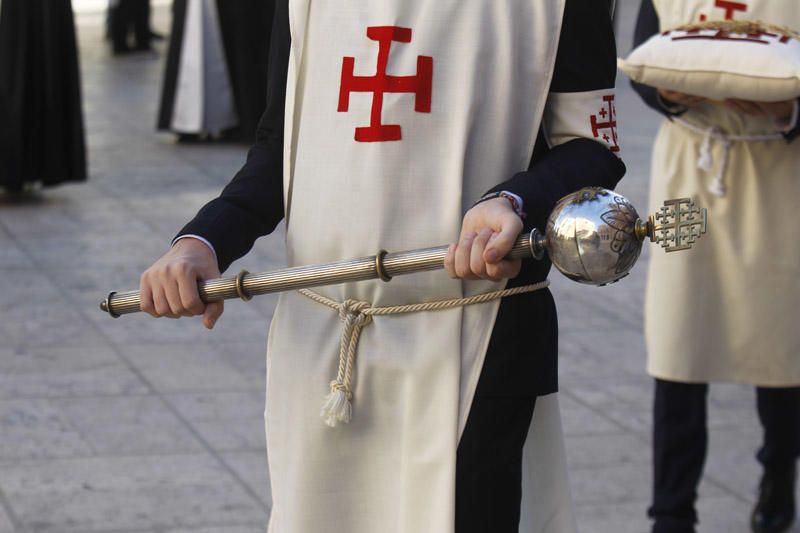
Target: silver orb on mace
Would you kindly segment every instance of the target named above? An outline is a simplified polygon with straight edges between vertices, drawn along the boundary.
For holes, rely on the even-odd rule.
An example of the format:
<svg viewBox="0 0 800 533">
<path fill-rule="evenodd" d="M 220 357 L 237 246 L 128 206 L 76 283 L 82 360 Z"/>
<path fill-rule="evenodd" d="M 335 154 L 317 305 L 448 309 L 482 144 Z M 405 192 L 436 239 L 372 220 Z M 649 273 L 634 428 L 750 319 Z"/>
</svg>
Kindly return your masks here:
<svg viewBox="0 0 800 533">
<path fill-rule="evenodd" d="M 569 278 L 577 282 L 601 286 L 618 281 L 627 275 L 639 257 L 645 237 L 660 245 L 668 252 L 687 250 L 707 231 L 707 209 L 698 207 L 688 198 L 667 200 L 657 213 L 645 221 L 641 219 L 632 204 L 623 196 L 605 189 L 592 187 L 582 189 L 563 198 L 558 202 L 548 219 L 543 236 L 538 230 L 534 229 L 531 236 L 532 255 L 540 260 L 546 252 L 557 269 Z"/>
<path fill-rule="evenodd" d="M 557 269 L 570 279 L 582 283 L 601 286 L 618 281 L 627 275 L 639 257 L 645 237 L 662 246 L 667 252 L 687 250 L 707 231 L 707 213 L 705 208 L 699 208 L 688 198 L 668 200 L 656 214 L 643 221 L 633 206 L 625 197 L 606 189 L 591 186 L 561 198 L 550 215 L 543 233 L 537 229 L 519 236 L 507 259 L 544 258 L 546 254 Z M 395 276 L 443 268 L 448 245 L 391 253 L 381 250 L 376 255 L 324 264 L 293 267 L 262 273 L 240 272 L 237 276 L 208 280 L 198 284 L 201 298 L 205 303 L 236 298 L 248 300 L 257 295 L 350 282 L 378 279 L 388 282 Z M 141 311 L 139 291 L 111 292 L 100 304 L 100 309 L 114 317 Z"/>
</svg>

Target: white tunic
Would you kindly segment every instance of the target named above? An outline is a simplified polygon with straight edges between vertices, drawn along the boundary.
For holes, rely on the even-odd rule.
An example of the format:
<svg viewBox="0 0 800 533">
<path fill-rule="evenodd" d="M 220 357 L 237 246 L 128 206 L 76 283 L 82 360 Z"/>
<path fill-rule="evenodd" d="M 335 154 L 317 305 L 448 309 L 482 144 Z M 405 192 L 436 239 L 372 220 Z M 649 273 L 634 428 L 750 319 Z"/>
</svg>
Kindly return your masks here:
<svg viewBox="0 0 800 533">
<path fill-rule="evenodd" d="M 796 225 L 800 202 L 800 145 L 786 143 L 783 139 L 755 141 L 732 140 L 726 159 L 723 139 L 711 143 L 711 166 L 708 171 L 697 169 L 706 135 L 665 120 L 656 140 L 652 162 L 651 211 L 667 198 L 690 197 L 709 210 L 708 232 L 688 254 L 652 254 L 646 296 L 646 337 L 649 356 L 648 369 L 654 377 L 685 382 L 727 381 L 767 386 L 800 386 L 800 331 L 795 309 L 800 297 L 800 245 Z M 713 0 L 656 0 L 656 5 L 662 30 L 705 18 L 709 20 L 726 18 L 759 20 L 800 29 L 800 12 L 796 0 L 746 0 L 716 8 Z M 742 115 L 718 105 L 705 104 L 680 116 L 701 131 L 713 127 L 729 135 L 746 136 L 776 133 L 773 120 Z M 714 194 L 715 178 L 723 164 L 728 166 L 721 175 L 725 195 Z"/>
<path fill-rule="evenodd" d="M 286 101 L 285 197 L 289 264 L 317 263 L 451 242 L 458 236 L 464 211 L 487 189 L 527 168 L 542 117 L 554 65 L 564 0 L 384 0 L 377 2 L 290 1 L 291 50 Z M 341 321 L 335 312 L 294 292 L 281 298 L 269 334 L 266 424 L 273 499 L 270 533 L 444 533 L 454 529 L 455 457 L 498 308 L 498 302 L 445 311 L 375 318 L 362 334 L 356 364 L 352 422 L 330 429 L 320 419 L 320 408 L 337 368 Z M 524 461 L 526 486 L 521 531 L 563 533 L 573 531 L 557 402 L 553 396 L 538 400 Z M 380 307 L 471 295 L 499 287 L 494 283 L 453 281 L 441 271 L 397 278 L 388 284 L 376 281 L 321 288 L 316 292 L 339 302 L 354 298 Z"/>
</svg>

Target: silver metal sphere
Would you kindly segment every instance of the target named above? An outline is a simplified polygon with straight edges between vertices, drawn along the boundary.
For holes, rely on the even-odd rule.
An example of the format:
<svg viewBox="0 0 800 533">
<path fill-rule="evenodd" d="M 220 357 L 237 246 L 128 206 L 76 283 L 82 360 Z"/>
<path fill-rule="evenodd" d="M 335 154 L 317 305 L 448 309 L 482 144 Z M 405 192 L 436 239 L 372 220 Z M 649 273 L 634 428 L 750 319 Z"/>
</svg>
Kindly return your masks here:
<svg viewBox="0 0 800 533">
<path fill-rule="evenodd" d="M 548 219 L 545 234 L 545 247 L 553 264 L 567 277 L 577 282 L 596 285 L 603 285 L 615 282 L 626 276 L 640 255 L 643 237 L 637 233 L 637 222 L 641 222 L 635 209 L 625 197 L 603 188 L 585 188 L 563 198 L 559 201 Z"/>
</svg>

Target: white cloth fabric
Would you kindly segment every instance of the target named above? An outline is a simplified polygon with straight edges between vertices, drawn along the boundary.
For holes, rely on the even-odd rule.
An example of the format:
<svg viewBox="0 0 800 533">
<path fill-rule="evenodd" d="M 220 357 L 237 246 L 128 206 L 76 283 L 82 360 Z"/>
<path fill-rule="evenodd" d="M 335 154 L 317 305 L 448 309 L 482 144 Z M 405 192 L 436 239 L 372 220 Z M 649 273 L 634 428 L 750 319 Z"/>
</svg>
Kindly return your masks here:
<svg viewBox="0 0 800 533">
<path fill-rule="evenodd" d="M 217 135 L 225 130 L 236 126 L 238 122 L 230 79 L 219 24 L 216 0 L 187 0 L 186 16 L 172 121 L 170 130 L 181 133 Z"/>
<path fill-rule="evenodd" d="M 783 139 L 751 141 L 738 140 L 776 133 L 773 119 L 745 116 L 718 105 L 706 104 L 690 110 L 681 117 L 697 130 L 666 120 L 660 129 L 653 153 L 650 209 L 655 210 L 665 198 L 691 197 L 708 211 L 708 232 L 689 253 L 674 254 L 652 253 L 646 295 L 645 323 L 649 373 L 658 378 L 687 382 L 738 382 L 764 386 L 800 386 L 800 330 L 797 326 L 795 304 L 800 298 L 800 279 L 796 273 L 800 258 L 800 241 L 797 237 L 796 221 L 800 206 L 800 145 L 786 143 Z M 793 0 L 744 1 L 747 10 L 731 13 L 736 18 L 751 18 L 800 28 L 800 11 Z M 659 0 L 655 2 L 662 28 L 696 20 L 702 14 L 724 18 L 724 8 L 708 8 L 708 2 L 684 0 Z M 722 138 L 710 138 L 706 170 L 698 170 L 698 157 L 702 155 L 710 127 Z M 722 191 L 709 189 L 722 168 Z"/>
<path fill-rule="evenodd" d="M 593 139 L 607 146 L 611 152 L 619 157 L 621 153 L 621 148 L 618 136 L 617 119 L 614 89 L 603 89 L 594 91 L 563 93 L 553 93 L 549 94 L 544 120 L 544 132 L 549 146 L 553 147 L 580 138 L 586 138 Z"/>
<path fill-rule="evenodd" d="M 779 30 L 764 27 L 762 32 L 735 33 L 716 29 L 666 31 L 655 35 L 632 51 L 627 58 L 618 60 L 618 66 L 634 81 L 652 86 L 715 99 L 735 98 L 758 101 L 784 101 L 800 96 L 800 41 L 787 32 L 782 35 Z"/>
<path fill-rule="evenodd" d="M 489 188 L 528 167 L 553 71 L 564 1 L 526 0 L 514 3 L 425 0 L 341 3 L 290 1 L 292 44 L 287 87 L 285 177 L 288 264 L 300 265 L 375 254 L 379 249 L 398 250 L 423 247 L 457 238 L 463 213 Z M 498 307 L 498 302 L 438 312 L 376 318 L 362 333 L 356 363 L 352 422 L 331 429 L 320 419 L 320 409 L 337 368 L 341 322 L 333 311 L 296 293 L 282 294 L 269 334 L 266 424 L 273 504 L 269 533 L 444 533 L 454 529 L 455 457 Z M 525 533 L 568 533 L 574 531 L 556 397 L 538 401 L 525 456 L 529 471 L 524 495 Z M 465 296 L 498 288 L 494 283 L 453 281 L 440 271 L 396 278 L 392 283 L 366 282 L 319 288 L 317 292 L 337 302 L 353 299 L 383 306 Z M 361 92 L 383 74 L 378 61 L 380 46 L 387 75 L 417 78 L 381 86 L 388 89 L 416 83 L 415 94 L 386 92 L 381 99 L 372 92 Z M 395 41 L 379 44 L 381 30 L 370 29 L 393 25 Z M 371 125 L 400 125 L 400 130 L 356 130 Z"/>
</svg>

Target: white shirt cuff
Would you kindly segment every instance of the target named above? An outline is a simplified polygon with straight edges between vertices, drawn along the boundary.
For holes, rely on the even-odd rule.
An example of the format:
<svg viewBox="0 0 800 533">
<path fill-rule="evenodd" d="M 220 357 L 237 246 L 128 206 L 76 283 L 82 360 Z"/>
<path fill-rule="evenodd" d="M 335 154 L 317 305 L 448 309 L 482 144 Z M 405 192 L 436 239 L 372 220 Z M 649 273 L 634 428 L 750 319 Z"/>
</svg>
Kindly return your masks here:
<svg viewBox="0 0 800 533">
<path fill-rule="evenodd" d="M 181 235 L 175 238 L 171 244 L 173 246 L 180 240 L 187 238 L 192 238 L 200 241 L 206 245 L 212 252 L 214 256 L 215 260 L 217 260 L 217 255 L 215 250 L 212 244 L 206 239 L 200 236 L 192 234 L 184 234 L 186 235 Z"/>
</svg>

